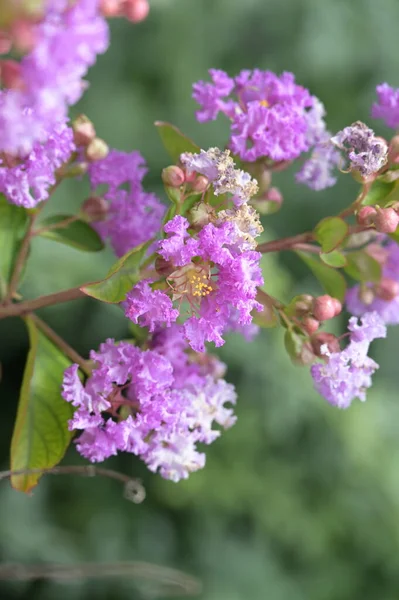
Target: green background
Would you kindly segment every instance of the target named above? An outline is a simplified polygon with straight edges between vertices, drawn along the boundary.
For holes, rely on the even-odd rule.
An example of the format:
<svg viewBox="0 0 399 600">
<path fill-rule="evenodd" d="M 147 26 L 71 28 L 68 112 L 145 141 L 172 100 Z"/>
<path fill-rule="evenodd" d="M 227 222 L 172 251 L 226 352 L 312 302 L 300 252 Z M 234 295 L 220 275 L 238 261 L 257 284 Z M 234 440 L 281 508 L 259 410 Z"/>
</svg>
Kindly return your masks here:
<svg viewBox="0 0 399 600">
<path fill-rule="evenodd" d="M 233 335 L 219 353 L 229 366 L 228 379 L 236 384 L 239 396 L 237 425 L 207 450 L 207 467 L 177 485 L 152 474 L 130 455 L 111 459 L 106 465 L 142 478 L 148 497 L 141 506 L 125 501 L 118 482 L 74 477 L 44 478 L 30 498 L 11 490 L 7 481 L 0 484 L 0 556 L 3 561 L 30 563 L 137 560 L 175 567 L 199 577 L 203 584 L 202 600 L 396 600 L 399 596 L 399 551 L 398 332 L 392 329 L 387 340 L 375 342 L 374 355 L 381 365 L 366 404 L 356 401 L 348 411 L 335 410 L 313 391 L 308 370 L 292 366 L 285 354 L 280 331 L 265 331 L 250 345 Z M 399 86 L 397 37 L 399 5 L 396 0 L 153 0 L 149 19 L 136 27 L 122 21 L 112 23 L 112 46 L 89 73 L 91 85 L 76 111 L 84 111 L 94 120 L 98 132 L 112 147 L 141 150 L 151 168 L 145 182 L 149 189 L 159 190 L 159 172 L 168 162 L 153 125 L 154 120 L 171 120 L 203 147 L 226 144 L 227 125 L 223 120 L 203 125 L 196 123 L 190 85 L 206 77 L 208 67 L 223 68 L 232 75 L 247 67 L 291 72 L 327 105 L 329 127 L 333 132 L 361 118 L 383 135 L 390 132 L 369 118 L 375 86 L 383 80 Z M 101 277 L 114 259 L 109 251 L 93 257 L 40 239 L 33 248 L 23 290 L 26 297 L 34 297 Z M 144 585 L 132 578 L 76 580 L 64 585 L 43 581 L 1 584 L 1 598 L 89 600 L 145 600 L 166 594 L 165 584 L 155 576 Z M 266 237 L 294 234 L 313 226 L 321 217 L 335 212 L 352 200 L 357 188 L 349 176 L 342 175 L 336 188 L 317 193 L 295 185 L 291 171 L 275 178 L 286 199 L 280 214 L 265 219 Z M 45 310 L 41 315 L 84 356 L 107 337 L 126 337 L 128 325 L 117 308 L 86 299 Z M 0 445 L 3 469 L 8 468 L 8 451 L 27 346 L 26 331 L 18 320 L 0 322 L 0 359 L 2 363 Z M 264 260 L 266 289 L 286 299 L 303 290 L 318 292 L 317 286 L 301 264 L 288 254 Z M 70 212 L 77 208 L 86 194 L 85 183 L 72 183 L 61 186 L 48 210 Z M 72 447 L 64 462 L 82 464 Z M 176 587 L 170 597 L 178 597 Z"/>
</svg>

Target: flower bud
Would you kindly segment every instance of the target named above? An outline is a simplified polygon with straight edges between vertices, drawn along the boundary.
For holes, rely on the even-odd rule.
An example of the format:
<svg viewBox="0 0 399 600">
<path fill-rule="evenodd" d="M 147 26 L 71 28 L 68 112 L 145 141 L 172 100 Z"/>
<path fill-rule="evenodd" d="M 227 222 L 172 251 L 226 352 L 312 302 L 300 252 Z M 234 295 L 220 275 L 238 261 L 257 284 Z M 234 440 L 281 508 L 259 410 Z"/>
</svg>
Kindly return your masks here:
<svg viewBox="0 0 399 600">
<path fill-rule="evenodd" d="M 313 298 L 311 295 L 307 294 L 303 294 L 299 296 L 298 296 L 295 303 L 295 312 L 297 316 L 300 316 L 305 315 L 311 311 L 313 303 Z"/>
<path fill-rule="evenodd" d="M 82 114 L 72 121 L 72 128 L 74 135 L 74 139 L 76 146 L 87 146 L 94 140 L 96 136 L 96 132 L 93 123 L 86 116 Z"/>
<path fill-rule="evenodd" d="M 319 321 L 324 321 L 328 320 L 332 318 L 337 314 L 338 304 L 340 309 L 338 312 L 341 310 L 341 306 L 339 302 L 334 298 L 328 295 L 324 295 L 314 299 L 313 304 L 312 312 L 314 317 Z"/>
<path fill-rule="evenodd" d="M 366 225 L 372 225 L 374 221 L 374 218 L 377 213 L 376 209 L 372 206 L 363 206 L 358 212 L 356 216 L 356 217 L 358 224 L 363 226 Z"/>
<path fill-rule="evenodd" d="M 149 4 L 147 0 L 125 0 L 123 7 L 123 15 L 129 20 L 134 23 L 137 23 L 145 20 L 148 15 L 150 9 Z"/>
<path fill-rule="evenodd" d="M 37 39 L 36 30 L 36 25 L 33 21 L 20 19 L 14 22 L 11 27 L 11 36 L 13 43 L 14 48 L 21 54 L 25 54 L 29 52 L 33 49 L 36 44 Z"/>
<path fill-rule="evenodd" d="M 170 262 L 166 260 L 162 257 L 158 255 L 155 261 L 155 268 L 157 273 L 162 277 L 166 278 L 170 275 L 172 274 L 175 269 L 175 268 Z"/>
<path fill-rule="evenodd" d="M 84 215 L 88 220 L 92 222 L 101 221 L 105 219 L 108 213 L 109 208 L 109 204 L 103 197 L 99 196 L 89 196 L 83 203 L 81 209 Z"/>
<path fill-rule="evenodd" d="M 335 308 L 335 312 L 334 316 L 338 316 L 341 313 L 342 309 L 342 305 L 340 301 L 336 298 L 332 297 L 333 303 Z"/>
<path fill-rule="evenodd" d="M 12 46 L 12 42 L 10 38 L 9 34 L 3 31 L 0 31 L 0 55 L 4 54 L 8 54 L 10 51 Z"/>
<path fill-rule="evenodd" d="M 371 287 L 367 287 L 363 285 L 364 286 L 360 286 L 358 296 L 359 294 L 359 299 L 367 306 L 371 304 L 374 300 L 375 299 L 375 295 L 374 291 Z"/>
<path fill-rule="evenodd" d="M 208 204 L 204 202 L 200 202 L 194 205 L 190 212 L 190 222 L 193 227 L 198 228 L 202 228 L 206 225 L 211 222 L 215 214 L 214 208 Z"/>
<path fill-rule="evenodd" d="M 321 346 L 326 345 L 330 353 L 340 352 L 340 347 L 339 342 L 336 336 L 330 333 L 326 332 L 321 332 L 312 337 L 311 341 L 313 350 L 316 356 L 322 357 L 325 356 L 321 351 Z"/>
<path fill-rule="evenodd" d="M 102 15 L 106 18 L 118 17 L 123 15 L 122 2 L 121 0 L 100 0 L 100 4 L 99 8 Z"/>
<path fill-rule="evenodd" d="M 21 74 L 21 70 L 20 63 L 14 60 L 0 60 L 0 79 L 3 86 L 9 89 L 22 90 L 24 86 L 24 82 Z"/>
<path fill-rule="evenodd" d="M 204 176 L 202 175 L 198 175 L 192 185 L 192 190 L 196 192 L 200 193 L 204 192 L 207 188 L 209 184 L 209 180 Z"/>
<path fill-rule="evenodd" d="M 162 169 L 162 180 L 165 185 L 171 187 L 178 188 L 183 184 L 185 180 L 185 176 L 184 172 L 180 167 L 176 166 L 170 166 Z"/>
<path fill-rule="evenodd" d="M 197 178 L 197 174 L 196 171 L 191 171 L 188 169 L 184 169 L 185 177 L 185 181 L 192 184 L 196 179 Z"/>
<path fill-rule="evenodd" d="M 385 248 L 379 244 L 375 243 L 370 243 L 366 249 L 366 253 L 379 263 L 380 265 L 384 265 L 387 260 L 389 255 L 389 251 Z"/>
<path fill-rule="evenodd" d="M 376 296 L 387 302 L 391 301 L 397 297 L 399 293 L 399 283 L 393 279 L 387 278 L 382 278 L 380 282 L 374 288 Z"/>
<path fill-rule="evenodd" d="M 303 326 L 306 331 L 309 335 L 313 335 L 316 332 L 320 325 L 319 321 L 317 320 L 312 317 L 306 317 L 303 321 Z"/>
<path fill-rule="evenodd" d="M 308 366 L 313 363 L 315 359 L 315 355 L 312 344 L 308 339 L 302 345 L 301 349 L 299 353 L 296 357 L 292 358 L 292 362 L 297 365 L 304 366 Z"/>
<path fill-rule="evenodd" d="M 86 158 L 89 162 L 93 162 L 104 159 L 108 154 L 109 150 L 108 146 L 105 141 L 100 138 L 95 137 L 89 144 L 86 148 L 85 153 Z"/>
<path fill-rule="evenodd" d="M 377 230 L 382 233 L 394 233 L 398 227 L 399 221 L 399 216 L 394 209 L 390 208 L 379 208 L 374 218 L 374 224 Z"/>
</svg>

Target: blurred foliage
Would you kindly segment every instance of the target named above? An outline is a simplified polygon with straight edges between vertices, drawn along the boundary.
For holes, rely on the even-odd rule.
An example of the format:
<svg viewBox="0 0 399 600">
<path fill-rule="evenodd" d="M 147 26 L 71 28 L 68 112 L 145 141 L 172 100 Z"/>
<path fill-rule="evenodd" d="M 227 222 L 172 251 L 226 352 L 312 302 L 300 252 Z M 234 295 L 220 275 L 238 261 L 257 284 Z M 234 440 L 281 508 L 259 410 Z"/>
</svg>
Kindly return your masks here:
<svg viewBox="0 0 399 600">
<path fill-rule="evenodd" d="M 140 560 L 177 567 L 199 577 L 204 584 L 203 600 L 375 600 L 397 600 L 399 587 L 399 480 L 397 332 L 391 329 L 388 339 L 375 343 L 375 356 L 382 365 L 366 404 L 356 402 L 348 412 L 337 411 L 314 393 L 307 370 L 292 366 L 285 354 L 280 331 L 264 331 L 252 345 L 233 335 L 219 353 L 229 366 L 228 379 L 236 384 L 239 396 L 237 425 L 207 450 L 207 467 L 184 483 L 174 484 L 149 473 L 139 462 L 126 455 L 108 461 L 107 465 L 142 478 L 148 494 L 144 504 L 135 506 L 124 499 L 118 483 L 96 478 L 44 477 L 31 498 L 13 491 L 5 481 L 0 486 L 0 559 L 26 563 Z M 156 119 L 173 122 L 202 147 L 224 144 L 228 126 L 223 120 L 201 126 L 195 121 L 191 82 L 205 77 L 208 67 L 224 68 L 232 74 L 245 67 L 290 71 L 327 105 L 329 129 L 336 130 L 358 119 L 368 121 L 376 83 L 386 80 L 398 86 L 397 51 L 398 0 L 331 0 L 153 0 L 150 18 L 138 27 L 120 21 L 112 24 L 112 46 L 90 73 L 91 86 L 77 110 L 86 112 L 112 147 L 141 150 L 149 164 L 148 187 L 159 192 L 159 172 L 168 162 L 153 123 Z M 84 254 L 39 238 L 33 248 L 23 290 L 28 298 L 101 278 L 114 260 L 107 250 L 98 255 Z M 295 233 L 308 228 L 352 199 L 357 185 L 343 174 L 336 188 L 317 193 L 295 185 L 291 172 L 275 177 L 286 199 L 281 213 L 266 218 L 267 238 Z M 127 324 L 118 308 L 85 299 L 42 311 L 42 316 L 83 355 L 107 337 L 127 337 Z M 145 600 L 164 593 L 161 583 L 149 588 L 127 578 L 75 581 L 64 585 L 45 581 L 1 583 L 1 598 L 88 600 Z M 27 336 L 22 322 L 12 319 L 0 323 L 2 378 L 2 410 L 0 446 L 3 468 L 8 468 L 8 450 L 27 347 Z M 288 254 L 264 259 L 266 289 L 286 300 L 312 286 L 320 290 L 298 258 Z M 47 213 L 75 211 L 87 190 L 83 184 L 67 182 L 58 191 Z M 72 447 L 63 463 L 81 464 Z M 375 129 L 382 134 L 389 132 L 375 123 Z"/>
</svg>

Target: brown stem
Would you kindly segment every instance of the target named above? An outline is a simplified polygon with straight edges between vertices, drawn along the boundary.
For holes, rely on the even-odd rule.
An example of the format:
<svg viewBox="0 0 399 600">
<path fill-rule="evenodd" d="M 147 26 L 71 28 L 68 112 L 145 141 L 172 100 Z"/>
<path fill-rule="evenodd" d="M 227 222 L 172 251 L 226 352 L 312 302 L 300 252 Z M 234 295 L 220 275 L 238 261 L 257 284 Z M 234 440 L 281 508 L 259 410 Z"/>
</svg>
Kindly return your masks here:
<svg viewBox="0 0 399 600">
<path fill-rule="evenodd" d="M 45 227 L 40 228 L 34 231 L 32 231 L 32 236 L 40 235 L 41 234 L 45 232 L 54 230 L 63 229 L 67 227 L 74 222 L 80 219 L 79 218 L 79 217 L 75 215 L 76 216 L 71 216 L 57 223 L 54 223 Z"/>
<path fill-rule="evenodd" d="M 354 202 L 348 207 L 339 213 L 338 215 L 340 218 L 344 218 L 353 214 L 361 204 L 364 199 L 368 193 L 372 185 L 373 181 L 371 181 L 364 184 L 363 185 L 360 193 Z"/>
<path fill-rule="evenodd" d="M 125 485 L 125 497 L 135 503 L 139 503 L 143 501 L 145 497 L 145 491 L 140 481 L 122 473 L 109 469 L 99 467 L 92 465 L 78 466 L 72 465 L 70 466 L 58 466 L 48 469 L 39 469 L 41 468 L 0 471 L 0 480 L 19 475 L 46 474 L 60 475 L 65 474 L 75 474 L 89 477 L 98 476 L 104 476 L 119 481 Z"/>
<path fill-rule="evenodd" d="M 0 307 L 0 319 L 10 317 L 23 315 L 44 307 L 66 302 L 87 296 L 77 287 L 76 287 L 40 297 L 35 299 Z"/>
<path fill-rule="evenodd" d="M 313 241 L 313 232 L 307 232 L 293 236 L 282 238 L 261 244 L 257 247 L 257 251 L 263 253 L 275 252 L 283 250 L 289 250 L 298 244 L 306 243 Z"/>
<path fill-rule="evenodd" d="M 6 297 L 4 302 L 7 304 L 11 302 L 14 295 L 17 289 L 21 274 L 29 251 L 32 234 L 33 226 L 36 219 L 39 213 L 35 213 L 28 216 L 30 221 L 26 232 L 21 244 L 15 263 L 14 268 Z"/>
<path fill-rule="evenodd" d="M 62 338 L 46 323 L 42 319 L 37 316 L 32 314 L 30 317 L 41 331 L 71 360 L 79 365 L 80 369 L 88 376 L 92 375 L 91 374 L 91 370 L 87 362 Z"/>
</svg>

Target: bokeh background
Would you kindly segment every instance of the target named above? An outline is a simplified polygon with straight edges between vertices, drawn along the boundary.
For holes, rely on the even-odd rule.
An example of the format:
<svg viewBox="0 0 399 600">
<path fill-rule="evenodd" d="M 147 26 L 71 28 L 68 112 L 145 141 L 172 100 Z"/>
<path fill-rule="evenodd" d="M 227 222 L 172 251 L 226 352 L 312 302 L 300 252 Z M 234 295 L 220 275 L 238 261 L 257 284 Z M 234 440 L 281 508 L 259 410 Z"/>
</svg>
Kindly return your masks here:
<svg viewBox="0 0 399 600">
<path fill-rule="evenodd" d="M 239 396 L 237 425 L 207 450 L 207 467 L 177 485 L 150 473 L 137 461 L 127 455 L 107 461 L 108 466 L 142 478 L 148 497 L 140 506 L 123 499 L 121 487 L 114 481 L 67 476 L 44 478 L 30 498 L 11 490 L 7 481 L 0 484 L 0 558 L 5 561 L 29 563 L 138 560 L 175 567 L 197 576 L 203 583 L 202 600 L 397 600 L 399 596 L 399 481 L 398 332 L 391 328 L 388 339 L 374 344 L 374 354 L 381 366 L 366 405 L 356 401 L 348 411 L 336 411 L 313 391 L 308 370 L 292 366 L 285 354 L 279 331 L 265 331 L 250 345 L 233 335 L 219 353 L 229 367 L 228 379 L 236 384 Z M 369 118 L 375 86 L 383 80 L 399 86 L 398 48 L 399 2 L 389 0 L 152 0 L 149 19 L 136 27 L 124 22 L 112 22 L 112 46 L 90 72 L 91 86 L 75 112 L 84 111 L 94 120 L 99 134 L 113 147 L 140 150 L 150 164 L 147 187 L 159 192 L 159 172 L 168 162 L 152 122 L 158 119 L 172 121 L 204 147 L 225 144 L 228 127 L 223 120 L 201 126 L 195 121 L 191 83 L 205 77 L 209 67 L 223 68 L 233 75 L 243 67 L 290 71 L 327 105 L 329 127 L 333 132 L 361 118 L 383 135 L 389 132 Z M 109 251 L 93 257 L 40 239 L 33 248 L 23 292 L 29 298 L 102 277 L 114 258 Z M 63 584 L 49 582 L 1 583 L 0 598 L 55 600 L 142 600 L 166 595 L 165 585 L 156 577 L 144 585 L 133 578 L 76 580 Z M 319 218 L 336 211 L 353 199 L 357 187 L 348 175 L 342 175 L 336 188 L 317 193 L 295 185 L 291 171 L 276 178 L 286 199 L 281 213 L 265 219 L 266 238 L 292 234 L 313 226 Z M 42 316 L 83 355 L 107 337 L 126 337 L 128 324 L 117 308 L 84 300 L 44 310 Z M 8 451 L 27 346 L 26 332 L 18 320 L 0 321 L 0 358 L 2 365 L 0 439 L 1 466 L 8 469 Z M 266 288 L 285 300 L 304 290 L 320 291 L 302 265 L 287 253 L 265 259 Z M 78 207 L 86 192 L 84 184 L 64 184 L 48 210 L 68 212 Z M 63 464 L 82 464 L 72 447 Z M 178 589 L 171 589 L 169 597 L 178 597 Z"/>
</svg>

